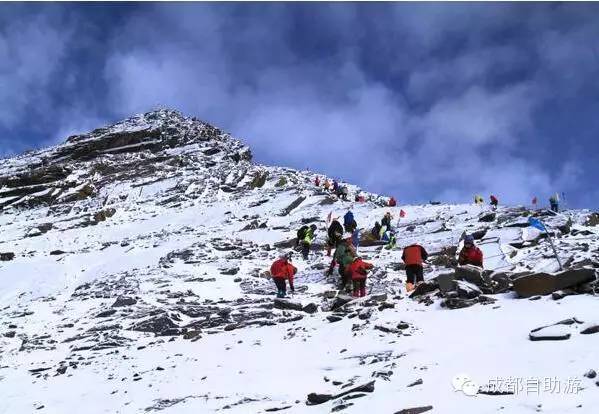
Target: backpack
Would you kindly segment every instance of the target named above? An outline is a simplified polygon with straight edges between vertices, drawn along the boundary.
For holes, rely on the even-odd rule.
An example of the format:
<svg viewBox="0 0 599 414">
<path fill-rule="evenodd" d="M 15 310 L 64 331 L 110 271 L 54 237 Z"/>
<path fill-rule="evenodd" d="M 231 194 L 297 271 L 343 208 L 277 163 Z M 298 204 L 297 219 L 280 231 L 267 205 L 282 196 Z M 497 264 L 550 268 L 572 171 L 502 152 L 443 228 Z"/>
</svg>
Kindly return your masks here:
<svg viewBox="0 0 599 414">
<path fill-rule="evenodd" d="M 344 215 L 344 225 L 346 226 L 354 221 L 354 217 L 353 212 L 349 211 Z"/>
</svg>

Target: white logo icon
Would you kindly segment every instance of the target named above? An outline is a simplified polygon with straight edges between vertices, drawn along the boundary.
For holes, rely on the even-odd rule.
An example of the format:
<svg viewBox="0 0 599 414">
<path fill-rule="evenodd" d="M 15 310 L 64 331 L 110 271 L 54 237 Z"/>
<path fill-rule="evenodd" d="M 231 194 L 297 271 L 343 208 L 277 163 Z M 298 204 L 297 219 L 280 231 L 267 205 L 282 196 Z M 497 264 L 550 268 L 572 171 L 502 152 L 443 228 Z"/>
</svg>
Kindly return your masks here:
<svg viewBox="0 0 599 414">
<path fill-rule="evenodd" d="M 452 379 L 452 384 L 454 388 L 454 392 L 461 391 L 466 395 L 471 396 L 475 396 L 478 392 L 479 388 L 478 384 L 474 381 L 466 374 L 459 374 Z"/>
</svg>

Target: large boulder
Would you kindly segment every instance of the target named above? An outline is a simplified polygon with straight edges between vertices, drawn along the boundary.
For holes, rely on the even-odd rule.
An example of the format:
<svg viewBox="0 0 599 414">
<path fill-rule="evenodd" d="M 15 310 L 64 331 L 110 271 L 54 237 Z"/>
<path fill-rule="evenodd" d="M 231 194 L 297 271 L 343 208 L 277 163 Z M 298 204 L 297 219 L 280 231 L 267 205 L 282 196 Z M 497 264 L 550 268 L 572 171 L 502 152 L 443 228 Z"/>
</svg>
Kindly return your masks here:
<svg viewBox="0 0 599 414">
<path fill-rule="evenodd" d="M 274 301 L 274 307 L 278 309 L 287 310 L 291 310 L 302 311 L 303 309 L 301 302 L 294 301 L 287 299 L 280 298 L 276 298 Z"/>
<path fill-rule="evenodd" d="M 550 294 L 556 291 L 582 284 L 596 279 L 596 269 L 582 268 L 580 269 L 571 269 L 554 274 L 544 273 L 536 273 L 519 277 L 513 281 L 514 289 L 520 297 L 528 297 L 538 295 L 545 295 Z"/>
</svg>

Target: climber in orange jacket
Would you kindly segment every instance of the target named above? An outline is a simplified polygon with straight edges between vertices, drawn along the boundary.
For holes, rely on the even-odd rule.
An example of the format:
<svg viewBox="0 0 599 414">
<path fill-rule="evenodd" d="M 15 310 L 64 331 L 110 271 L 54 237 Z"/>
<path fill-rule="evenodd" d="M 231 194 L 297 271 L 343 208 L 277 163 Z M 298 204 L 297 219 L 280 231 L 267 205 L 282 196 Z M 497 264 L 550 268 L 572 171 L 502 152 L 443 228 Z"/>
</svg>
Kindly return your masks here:
<svg viewBox="0 0 599 414">
<path fill-rule="evenodd" d="M 293 283 L 294 276 L 297 272 L 297 268 L 291 264 L 291 253 L 282 254 L 281 257 L 272 264 L 270 270 L 271 275 L 277 288 L 277 297 L 281 298 L 286 296 L 286 280 L 289 280 L 289 284 L 291 292 L 294 293 L 294 281 Z"/>
<path fill-rule="evenodd" d="M 416 284 L 423 281 L 423 262 L 428 258 L 428 254 L 424 248 L 417 244 L 412 244 L 412 245 L 405 247 L 403 251 L 402 258 L 405 264 L 405 269 L 407 278 L 406 289 L 409 292 L 413 290 Z"/>
<path fill-rule="evenodd" d="M 356 257 L 352 263 L 348 267 L 347 271 L 351 276 L 353 287 L 353 297 L 364 297 L 366 294 L 366 280 L 368 271 L 374 267 L 371 263 L 364 262 L 360 257 Z"/>
</svg>

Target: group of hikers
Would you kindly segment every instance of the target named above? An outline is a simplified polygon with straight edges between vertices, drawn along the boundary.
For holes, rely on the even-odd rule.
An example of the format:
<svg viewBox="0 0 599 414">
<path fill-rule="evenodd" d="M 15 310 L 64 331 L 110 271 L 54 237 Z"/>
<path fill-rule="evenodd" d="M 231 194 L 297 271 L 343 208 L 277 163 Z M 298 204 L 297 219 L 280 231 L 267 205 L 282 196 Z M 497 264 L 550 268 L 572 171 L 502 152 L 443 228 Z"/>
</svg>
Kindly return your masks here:
<svg viewBox="0 0 599 414">
<path fill-rule="evenodd" d="M 340 185 L 337 180 L 334 179 L 331 181 L 326 177 L 323 183 L 318 175 L 314 179 L 314 184 L 317 188 L 322 186 L 325 190 L 330 191 L 334 194 L 340 199 L 345 201 L 349 201 L 349 188 L 345 185 Z M 357 191 L 353 201 L 362 203 L 368 201 L 362 192 Z M 390 197 L 386 202 L 386 205 L 390 207 L 394 207 L 398 204 L 394 197 Z"/>
<path fill-rule="evenodd" d="M 329 258 L 333 249 L 335 250 L 326 274 L 327 278 L 333 274 L 335 267 L 338 267 L 339 281 L 339 291 L 347 290 L 351 291 L 353 297 L 362 297 L 366 295 L 366 280 L 369 273 L 374 268 L 373 264 L 365 261 L 358 253 L 360 238 L 358 226 L 353 214 L 350 209 L 343 217 L 343 226 L 337 218 L 332 218 L 327 233 L 326 251 Z M 423 280 L 424 264 L 429 255 L 423 246 L 419 244 L 412 244 L 403 248 L 402 259 L 405 265 L 406 279 L 406 289 L 409 293 Z M 286 281 L 288 281 L 291 292 L 294 292 L 294 277 L 298 270 L 292 263 L 292 253 L 288 252 L 279 257 L 272 265 L 270 271 L 277 288 L 277 297 L 286 297 Z M 458 256 L 458 265 L 466 265 L 483 266 L 483 253 L 475 244 L 473 236 L 467 234 L 464 238 L 463 247 Z M 395 237 L 392 222 L 393 216 L 388 211 L 380 222 L 376 222 L 375 226 L 371 231 L 371 235 L 377 239 L 388 242 L 387 248 L 395 248 Z M 298 230 L 297 235 L 296 247 L 301 246 L 301 252 L 304 259 L 308 260 L 311 247 L 316 234 L 317 226 L 313 224 L 309 226 L 304 225 Z"/>
<path fill-rule="evenodd" d="M 555 193 L 549 198 L 550 210 L 555 212 L 559 212 L 559 194 Z M 499 202 L 498 197 L 492 194 L 489 198 L 490 200 L 489 204 L 491 205 L 493 210 L 497 209 Z M 484 204 L 484 200 L 482 196 L 478 194 L 474 195 L 474 203 L 481 206 Z M 532 198 L 532 203 L 535 207 L 537 204 L 537 197 Z"/>
<path fill-rule="evenodd" d="M 358 253 L 360 242 L 360 234 L 357 223 L 351 210 L 348 210 L 343 217 L 343 224 L 336 218 L 332 218 L 330 214 L 328 220 L 330 224 L 327 231 L 326 254 L 329 258 L 334 248 L 334 253 L 326 275 L 331 276 L 336 266 L 338 269 L 340 290 L 350 290 L 355 298 L 366 296 L 366 281 L 368 273 L 374 268 L 373 264 L 366 262 Z M 406 279 L 406 291 L 411 292 L 423 279 L 423 266 L 429 256 L 424 247 L 418 244 L 412 244 L 403 248 L 402 259 L 405 265 Z M 272 265 L 270 270 L 277 289 L 277 297 L 286 297 L 286 281 L 288 281 L 291 292 L 294 292 L 293 279 L 298 270 L 292 263 L 292 253 L 288 252 L 279 257 Z M 382 219 L 376 223 L 367 236 L 373 240 L 385 242 L 385 249 L 393 249 L 396 245 L 396 239 L 391 212 L 386 212 Z M 465 234 L 463 246 L 458 256 L 458 264 L 483 267 L 483 253 L 475 244 L 473 236 Z M 300 249 L 303 259 L 308 260 L 317 229 L 315 224 L 301 226 L 297 231 L 296 248 Z M 325 190 L 331 191 L 341 199 L 348 201 L 348 187 L 340 185 L 336 180 L 325 179 L 323 184 L 318 176 L 313 181 L 317 187 L 323 186 Z M 559 212 L 559 197 L 556 192 L 549 200 L 552 211 Z M 489 197 L 489 203 L 494 210 L 498 208 L 499 198 L 492 193 Z M 476 205 L 484 205 L 484 198 L 478 194 L 473 197 Z M 394 197 L 389 197 L 387 204 L 392 208 L 398 204 Z M 364 202 L 364 196 L 358 193 L 355 201 Z M 402 209 L 399 217 L 404 217 L 405 213 Z M 533 205 L 536 205 L 536 196 L 533 200 Z"/>
</svg>

